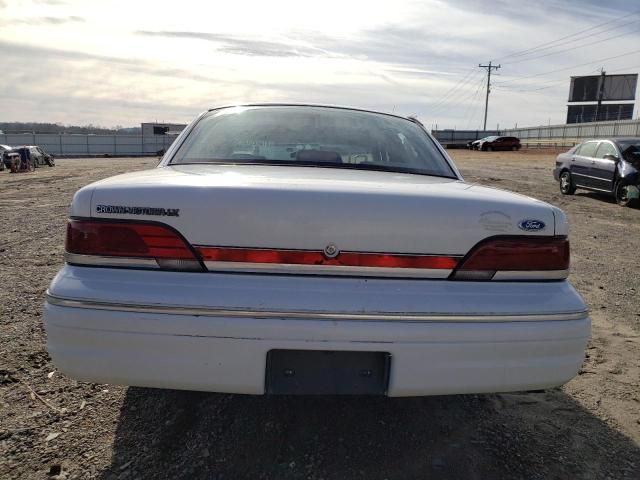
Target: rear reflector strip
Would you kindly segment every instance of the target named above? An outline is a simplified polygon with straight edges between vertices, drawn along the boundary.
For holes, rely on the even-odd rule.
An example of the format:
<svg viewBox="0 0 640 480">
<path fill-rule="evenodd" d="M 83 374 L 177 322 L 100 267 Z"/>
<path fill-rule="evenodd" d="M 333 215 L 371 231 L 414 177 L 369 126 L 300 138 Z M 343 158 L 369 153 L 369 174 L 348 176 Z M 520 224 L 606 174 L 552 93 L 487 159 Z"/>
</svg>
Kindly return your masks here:
<svg viewBox="0 0 640 480">
<path fill-rule="evenodd" d="M 452 256 L 391 254 L 351 252 L 341 252 L 334 258 L 329 258 L 321 251 L 234 248 L 222 247 L 206 247 L 201 246 L 195 248 L 205 262 L 234 262 L 246 264 L 314 265 L 321 266 L 366 267 L 378 268 L 453 270 L 461 258 Z"/>
</svg>

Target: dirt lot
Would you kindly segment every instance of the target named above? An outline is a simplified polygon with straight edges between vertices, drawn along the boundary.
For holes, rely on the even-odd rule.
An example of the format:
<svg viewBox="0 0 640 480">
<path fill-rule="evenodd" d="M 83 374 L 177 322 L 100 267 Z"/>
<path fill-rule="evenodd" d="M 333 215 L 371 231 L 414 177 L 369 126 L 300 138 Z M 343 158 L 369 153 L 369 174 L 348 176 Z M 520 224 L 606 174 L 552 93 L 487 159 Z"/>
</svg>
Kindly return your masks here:
<svg viewBox="0 0 640 480">
<path fill-rule="evenodd" d="M 63 471 L 59 478 L 190 478 L 385 479 L 442 478 L 481 479 L 543 479 L 640 478 L 640 273 L 637 268 L 640 249 L 640 210 L 622 209 L 608 198 L 584 192 L 563 198 L 551 176 L 553 153 L 490 153 L 452 152 L 468 181 L 509 189 L 545 200 L 564 208 L 570 217 L 573 260 L 571 279 L 592 309 L 593 336 L 581 374 L 562 388 L 538 393 L 479 395 L 401 399 L 375 398 L 268 398 L 141 389 L 79 383 L 57 372 L 46 352 L 41 314 L 44 291 L 62 262 L 64 232 L 67 209 L 74 190 L 92 181 L 122 172 L 154 166 L 155 159 L 115 159 L 61 160 L 54 169 L 45 167 L 32 174 L 0 174 L 0 287 L 4 293 L 0 309 L 0 478 L 45 478 Z"/>
</svg>

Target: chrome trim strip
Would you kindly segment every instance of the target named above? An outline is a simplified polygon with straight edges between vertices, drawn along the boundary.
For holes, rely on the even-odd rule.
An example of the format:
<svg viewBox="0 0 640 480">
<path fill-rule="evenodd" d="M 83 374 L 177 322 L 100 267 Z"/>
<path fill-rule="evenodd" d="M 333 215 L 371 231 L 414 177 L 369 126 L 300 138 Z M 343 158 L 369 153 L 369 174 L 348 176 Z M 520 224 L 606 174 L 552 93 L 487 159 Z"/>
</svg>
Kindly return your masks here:
<svg viewBox="0 0 640 480">
<path fill-rule="evenodd" d="M 147 268 L 158 269 L 160 268 L 156 260 L 152 258 L 147 259 L 143 258 L 129 257 L 114 257 L 76 254 L 65 252 L 65 261 L 70 264 L 97 266 L 112 266 L 119 267 L 142 268 Z"/>
<path fill-rule="evenodd" d="M 491 280 L 529 280 L 533 281 L 546 280 L 559 280 L 566 279 L 569 274 L 569 270 L 555 270 L 551 271 L 497 271 Z"/>
<path fill-rule="evenodd" d="M 583 185 L 576 183 L 575 186 L 578 187 L 589 190 L 607 193 L 611 193 L 611 190 L 598 188 L 590 186 L 584 185 Z"/>
<path fill-rule="evenodd" d="M 593 179 L 597 179 L 602 180 L 602 178 L 593 176 L 580 173 L 576 172 L 572 172 L 571 171 L 572 175 L 584 177 Z"/>
<path fill-rule="evenodd" d="M 447 279 L 451 273 L 453 269 L 431 269 L 409 268 L 364 267 L 354 266 L 326 265 L 279 264 L 236 262 L 204 261 L 207 271 L 257 273 L 325 275 L 386 277 Z"/>
<path fill-rule="evenodd" d="M 52 305 L 66 307 L 124 312 L 218 317 L 296 319 L 307 320 L 325 320 L 394 321 L 417 322 L 506 322 L 580 320 L 588 317 L 588 311 L 547 313 L 541 314 L 460 314 L 414 313 L 398 312 L 380 312 L 364 313 L 342 312 L 290 311 L 271 311 L 234 309 L 210 307 L 188 307 L 165 305 L 148 305 L 94 301 L 57 297 L 47 292 L 46 301 Z"/>
<path fill-rule="evenodd" d="M 573 175 L 578 176 L 584 177 L 596 180 L 604 181 L 608 182 L 612 181 L 611 179 L 600 177 L 578 173 L 572 173 Z"/>
</svg>

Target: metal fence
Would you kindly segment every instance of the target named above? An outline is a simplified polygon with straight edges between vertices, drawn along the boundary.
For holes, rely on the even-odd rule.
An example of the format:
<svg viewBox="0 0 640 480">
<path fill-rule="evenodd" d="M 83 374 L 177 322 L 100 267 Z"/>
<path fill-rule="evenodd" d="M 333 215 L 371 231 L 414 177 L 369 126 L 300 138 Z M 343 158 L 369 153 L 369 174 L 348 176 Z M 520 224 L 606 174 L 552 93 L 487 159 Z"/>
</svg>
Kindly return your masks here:
<svg viewBox="0 0 640 480">
<path fill-rule="evenodd" d="M 39 146 L 49 153 L 60 156 L 99 156 L 103 155 L 124 156 L 132 156 L 153 155 L 161 151 L 166 151 L 178 135 L 155 135 L 151 136 L 135 135 L 97 135 L 75 134 L 70 135 L 64 134 L 0 134 L 0 144 L 13 146 L 32 145 Z"/>
<path fill-rule="evenodd" d="M 532 148 L 542 147 L 570 147 L 586 139 L 602 137 L 612 137 L 623 136 L 640 137 L 640 119 L 634 120 L 621 120 L 574 124 L 569 124 L 529 127 L 490 131 L 472 130 L 435 130 L 431 132 L 442 145 L 448 148 L 465 147 L 467 142 L 491 135 L 510 136 L 519 137 L 523 146 Z"/>
<path fill-rule="evenodd" d="M 632 120 L 611 121 L 575 124 L 569 124 L 519 128 L 502 130 L 500 134 L 504 136 L 514 136 L 520 138 L 521 142 L 528 146 L 571 146 L 584 140 L 590 138 L 623 136 L 640 137 L 640 119 Z"/>
</svg>

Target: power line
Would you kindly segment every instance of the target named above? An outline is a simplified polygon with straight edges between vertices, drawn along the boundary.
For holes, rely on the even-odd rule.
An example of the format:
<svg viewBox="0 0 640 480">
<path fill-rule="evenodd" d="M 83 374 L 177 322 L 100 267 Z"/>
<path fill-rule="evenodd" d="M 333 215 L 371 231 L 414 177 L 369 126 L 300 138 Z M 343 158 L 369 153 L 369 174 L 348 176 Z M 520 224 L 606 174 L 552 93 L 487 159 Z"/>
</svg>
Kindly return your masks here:
<svg viewBox="0 0 640 480">
<path fill-rule="evenodd" d="M 449 103 L 451 95 L 465 86 L 473 80 L 473 76 L 478 73 L 476 72 L 475 67 L 469 71 L 465 77 L 463 78 L 444 94 L 432 107 L 432 113 L 438 110 L 448 103 Z"/>
<path fill-rule="evenodd" d="M 553 79 L 534 84 L 535 85 L 547 85 L 541 87 L 531 88 L 512 86 L 505 86 L 495 83 L 494 88 L 507 90 L 510 92 L 518 92 L 523 93 L 537 91 L 555 87 L 556 86 L 567 82 L 566 78 L 561 79 Z M 612 70 L 609 71 L 609 74 L 614 74 L 622 72 L 628 72 L 636 69 L 640 69 L 640 64 L 635 66 L 630 66 L 623 68 Z M 599 71 L 599 69 L 595 71 Z"/>
<path fill-rule="evenodd" d="M 602 23 L 560 38 L 540 44 L 536 46 L 509 54 L 491 61 L 496 61 L 514 57 L 523 56 L 537 51 L 543 50 L 549 46 L 557 43 L 563 40 L 578 36 L 583 33 L 595 30 L 623 19 L 640 13 L 640 9 L 632 12 Z"/>
<path fill-rule="evenodd" d="M 482 78 L 471 101 L 470 101 L 466 111 L 465 110 L 464 116 L 467 117 L 466 129 L 469 129 L 472 124 L 473 118 L 474 120 L 477 113 L 482 102 L 476 102 L 477 98 L 479 101 L 479 94 L 484 84 L 484 79 Z M 470 117 L 468 115 L 473 105 L 473 113 Z"/>
<path fill-rule="evenodd" d="M 566 78 L 561 80 L 555 80 L 549 85 L 543 87 L 533 88 L 511 88 L 503 86 L 497 85 L 496 84 L 495 88 L 504 89 L 508 89 L 509 92 L 517 92 L 521 93 L 526 92 L 532 92 L 546 89 L 551 88 L 560 84 L 568 82 Z"/>
<path fill-rule="evenodd" d="M 524 88 L 523 86 L 513 85 L 503 85 L 499 82 L 495 82 L 494 88 L 513 90 L 516 90 L 520 88 Z M 556 82 L 557 82 L 561 80 L 560 78 L 553 78 L 555 79 L 551 79 L 538 82 L 537 81 L 531 84 L 528 86 L 543 85 Z"/>
<path fill-rule="evenodd" d="M 441 113 L 451 106 L 452 104 L 459 103 L 461 98 L 465 98 L 464 97 L 461 89 L 458 89 L 459 93 L 447 99 L 443 102 L 436 108 L 431 110 L 430 114 L 435 117 L 437 115 Z M 473 80 L 477 80 L 478 76 L 474 76 L 469 78 L 467 82 L 465 82 L 464 87 L 465 88 L 470 85 Z"/>
<path fill-rule="evenodd" d="M 473 69 L 468 70 L 465 76 L 461 79 L 452 87 L 444 93 L 440 100 L 435 104 L 441 103 L 443 98 L 445 98 L 451 94 L 451 93 L 459 88 L 459 86 L 463 84 L 470 77 L 475 73 L 475 69 L 471 68 Z"/>
<path fill-rule="evenodd" d="M 606 34 L 612 31 L 619 31 L 621 28 L 631 24 L 637 24 L 637 18 L 628 22 L 616 25 L 615 29 L 606 29 L 600 32 L 592 33 L 585 35 L 569 40 L 563 42 L 555 43 L 551 45 L 541 48 L 535 49 L 527 53 L 523 53 L 522 55 L 518 55 L 518 57 L 525 57 L 529 55 L 535 55 L 543 51 L 556 48 L 560 46 L 569 44 L 573 43 L 589 38 L 591 38 Z M 522 62 L 529 60 L 525 59 L 523 60 L 518 60 L 511 62 L 507 62 L 510 64 Z M 623 33 L 621 36 L 630 33 L 634 33 L 632 32 Z M 601 39 L 600 41 L 605 41 L 608 39 Z M 569 47 L 572 48 L 579 48 L 577 47 Z M 635 14 L 631 14 L 632 16 Z"/>
<path fill-rule="evenodd" d="M 544 85 L 549 85 L 541 88 L 528 88 L 523 86 L 513 85 L 503 85 L 498 82 L 494 85 L 494 88 L 502 89 L 515 92 L 524 92 L 531 91 L 540 90 L 553 87 L 557 84 L 562 83 L 567 81 L 566 77 L 562 79 L 556 78 L 547 80 L 540 82 L 536 82 L 529 86 Z"/>
<path fill-rule="evenodd" d="M 462 114 L 462 119 L 466 118 L 469 110 L 473 104 L 479 93 L 481 89 L 484 84 L 484 78 L 480 77 L 475 90 L 472 94 L 465 97 L 458 102 L 467 105 L 467 107 L 463 115 Z"/>
<path fill-rule="evenodd" d="M 640 65 L 636 65 L 638 66 L 633 66 L 627 67 L 620 69 L 613 70 L 609 72 L 610 74 L 615 73 L 623 72 L 624 71 L 628 72 L 629 70 L 636 69 L 640 69 Z"/>
<path fill-rule="evenodd" d="M 467 108 L 462 116 L 466 117 L 468 113 L 475 101 L 484 85 L 484 78 L 480 78 L 480 82 L 477 83 L 477 86 L 475 92 L 469 97 L 467 98 L 471 99 L 467 102 Z"/>
<path fill-rule="evenodd" d="M 506 63 L 509 65 L 526 62 L 562 53 L 580 48 L 583 48 L 591 45 L 598 44 L 618 38 L 627 35 L 635 33 L 640 32 L 640 29 L 638 29 L 616 35 L 602 39 L 596 40 L 585 44 L 581 44 L 554 52 L 550 52 L 542 55 L 531 57 L 526 58 Z M 638 23 L 635 19 L 632 23 Z"/>
<path fill-rule="evenodd" d="M 521 80 L 524 79 L 532 78 L 562 71 L 570 70 L 579 67 L 583 66 L 590 65 L 604 61 L 619 58 L 638 53 L 640 53 L 640 49 L 624 53 L 619 55 L 597 59 L 592 61 L 567 67 L 549 71 L 537 73 L 535 74 L 522 76 L 513 78 L 508 80 L 496 82 L 496 84 L 503 84 Z"/>
</svg>

